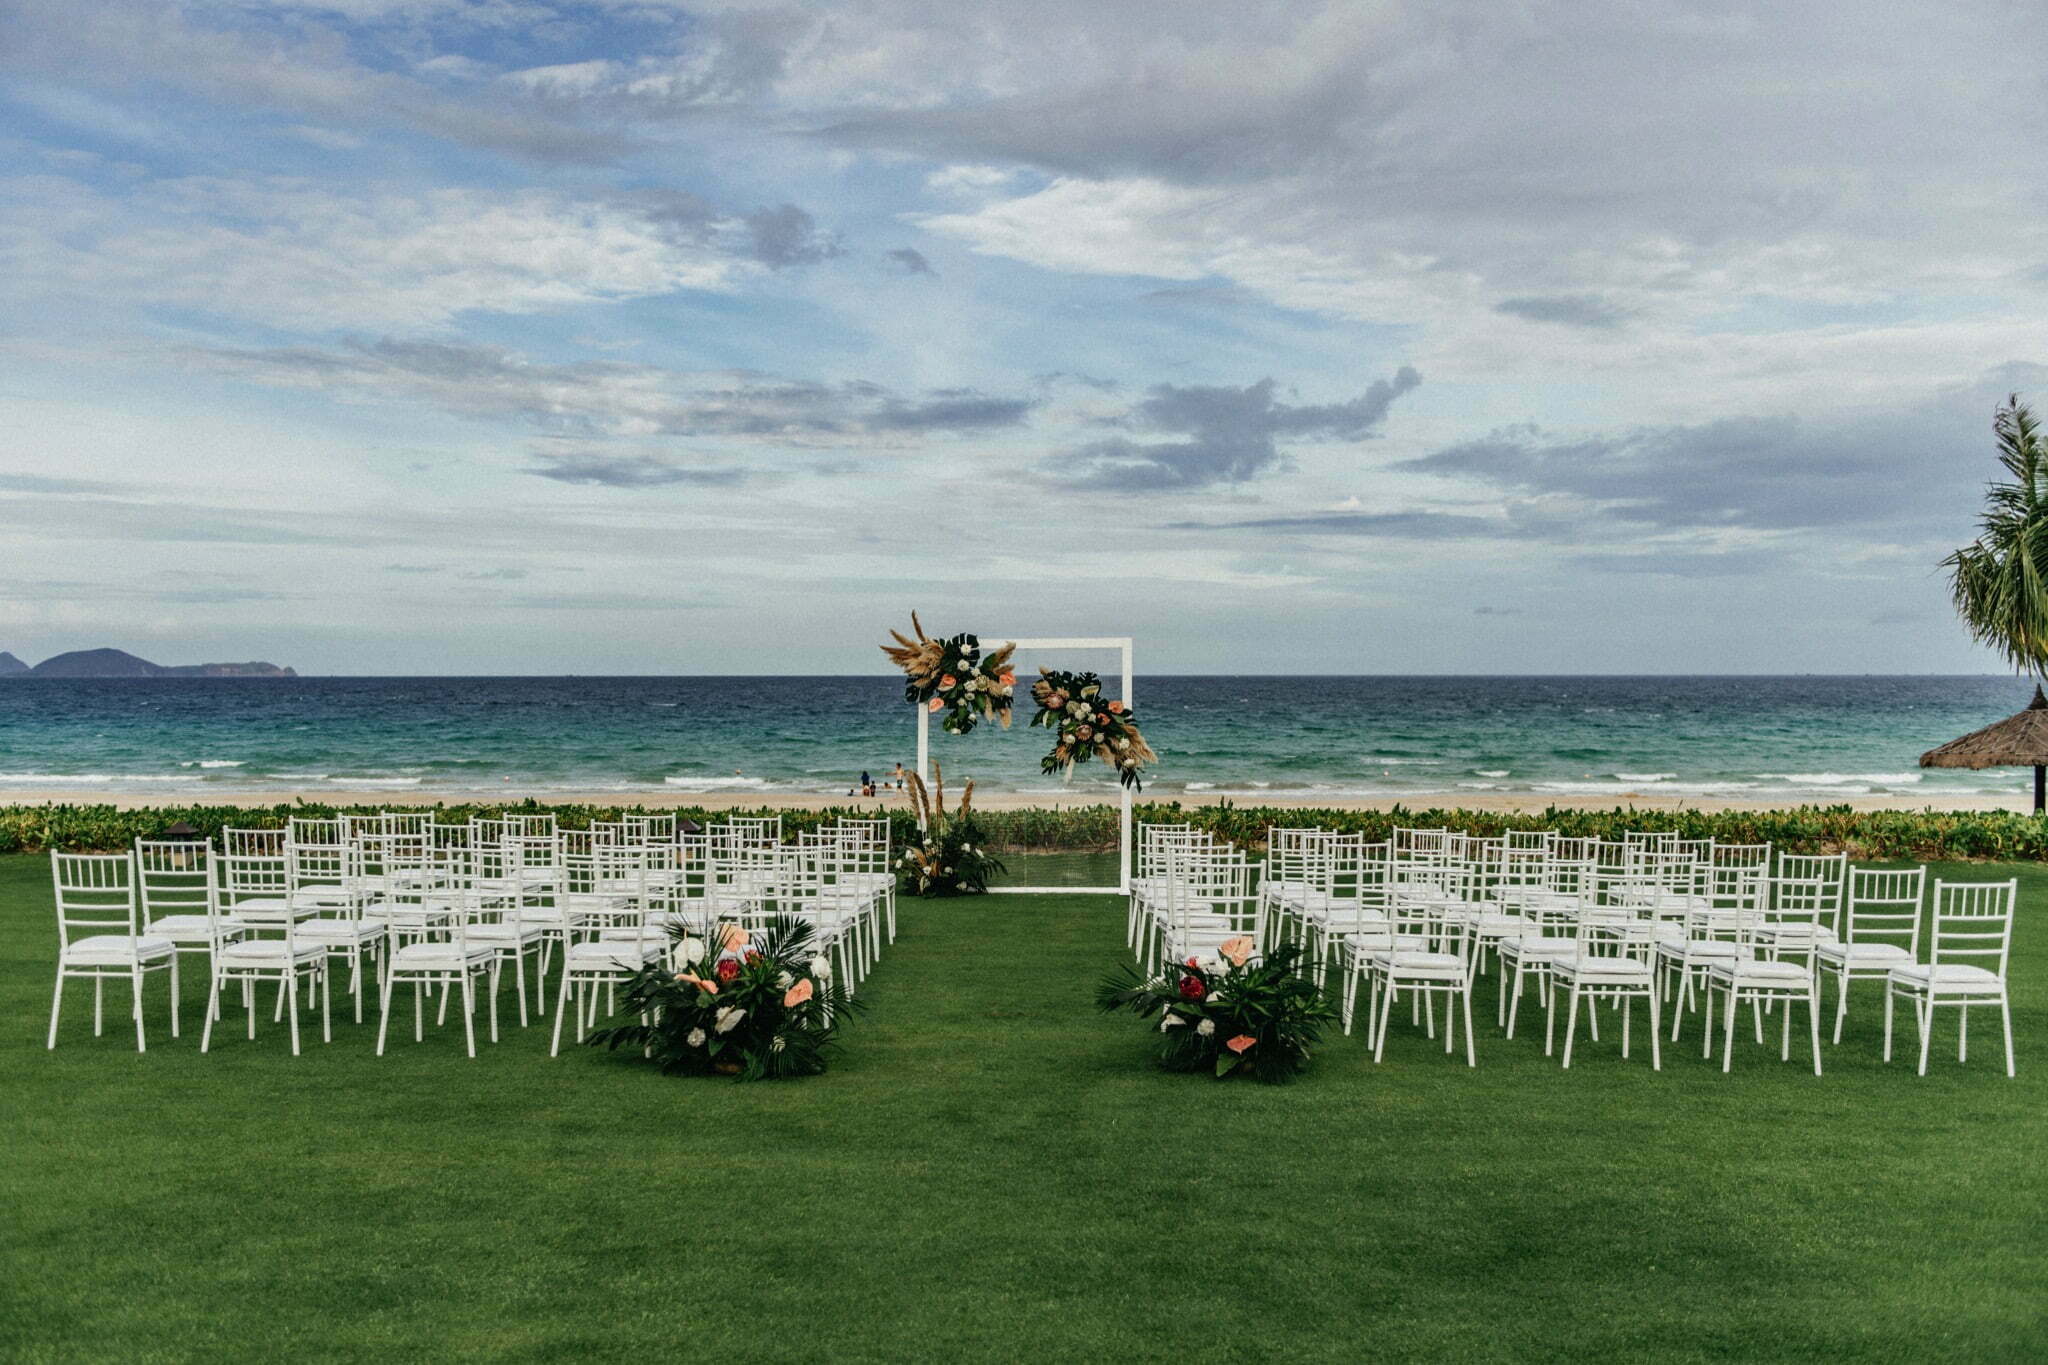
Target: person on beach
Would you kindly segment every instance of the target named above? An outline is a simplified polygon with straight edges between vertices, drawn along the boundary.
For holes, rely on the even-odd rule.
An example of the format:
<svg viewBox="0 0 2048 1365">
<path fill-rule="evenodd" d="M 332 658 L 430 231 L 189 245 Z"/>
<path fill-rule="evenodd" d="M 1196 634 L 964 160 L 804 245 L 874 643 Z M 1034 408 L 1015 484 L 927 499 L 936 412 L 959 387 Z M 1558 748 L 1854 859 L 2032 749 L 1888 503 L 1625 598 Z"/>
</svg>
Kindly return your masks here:
<svg viewBox="0 0 2048 1365">
<path fill-rule="evenodd" d="M 895 787 L 903 790 L 907 785 L 907 773 L 900 761 L 897 761 L 891 776 Z"/>
<path fill-rule="evenodd" d="M 861 795 L 865 797 L 873 797 L 877 794 L 876 785 L 870 774 L 865 769 L 861 775 L 860 785 Z"/>
</svg>

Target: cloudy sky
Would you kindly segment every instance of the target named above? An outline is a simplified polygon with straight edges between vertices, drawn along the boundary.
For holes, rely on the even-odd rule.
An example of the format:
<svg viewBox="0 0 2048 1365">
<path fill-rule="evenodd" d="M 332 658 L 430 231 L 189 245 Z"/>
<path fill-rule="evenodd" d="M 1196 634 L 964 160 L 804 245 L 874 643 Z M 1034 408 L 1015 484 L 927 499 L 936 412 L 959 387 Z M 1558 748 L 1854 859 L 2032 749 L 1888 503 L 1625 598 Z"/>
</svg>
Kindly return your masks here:
<svg viewBox="0 0 2048 1365">
<path fill-rule="evenodd" d="M 28 657 L 110 643 L 168 662 L 264 656 L 317 672 L 876 672 L 875 642 L 917 606 L 930 624 L 994 634 L 1135 634 L 1143 672 L 1992 672 L 1951 620 L 1937 560 L 1972 532 L 1995 402 L 2015 388 L 2048 404 L 2048 52 L 2034 6 L 1990 0 L 1788 5 L 1666 0 L 1182 0 L 675 2 L 656 0 L 0 0 L 0 647 Z"/>
</svg>

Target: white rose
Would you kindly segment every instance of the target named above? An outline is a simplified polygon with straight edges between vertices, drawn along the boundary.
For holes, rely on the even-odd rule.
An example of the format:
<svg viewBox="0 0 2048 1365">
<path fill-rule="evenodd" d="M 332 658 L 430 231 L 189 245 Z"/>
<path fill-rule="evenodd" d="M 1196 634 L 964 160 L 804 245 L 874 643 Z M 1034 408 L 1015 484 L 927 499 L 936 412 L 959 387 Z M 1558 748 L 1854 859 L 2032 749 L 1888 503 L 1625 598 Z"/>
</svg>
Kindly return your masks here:
<svg viewBox="0 0 2048 1365">
<path fill-rule="evenodd" d="M 746 1013 L 744 1009 L 728 1006 L 717 1011 L 714 1022 L 716 1031 L 721 1034 L 728 1033 L 744 1019 Z"/>
<path fill-rule="evenodd" d="M 785 990 L 789 989 L 794 983 L 792 976 L 786 972 L 778 974 L 777 983 L 777 988 Z"/>
<path fill-rule="evenodd" d="M 830 961 L 826 956 L 820 955 L 814 957 L 809 964 L 809 973 L 814 977 L 822 979 L 829 979 L 832 973 Z"/>
<path fill-rule="evenodd" d="M 705 1045 L 707 1036 L 701 1028 L 695 1028 L 686 1037 L 686 1044 L 692 1048 L 699 1048 Z"/>
<path fill-rule="evenodd" d="M 686 938 L 680 941 L 679 950 L 684 958 L 694 961 L 700 957 L 704 951 L 704 945 L 701 940 L 694 938 Z"/>
<path fill-rule="evenodd" d="M 1215 1033 L 1215 1025 L 1213 1020 L 1204 1018 L 1197 1026 L 1196 1032 L 1203 1037 L 1209 1037 Z"/>
</svg>

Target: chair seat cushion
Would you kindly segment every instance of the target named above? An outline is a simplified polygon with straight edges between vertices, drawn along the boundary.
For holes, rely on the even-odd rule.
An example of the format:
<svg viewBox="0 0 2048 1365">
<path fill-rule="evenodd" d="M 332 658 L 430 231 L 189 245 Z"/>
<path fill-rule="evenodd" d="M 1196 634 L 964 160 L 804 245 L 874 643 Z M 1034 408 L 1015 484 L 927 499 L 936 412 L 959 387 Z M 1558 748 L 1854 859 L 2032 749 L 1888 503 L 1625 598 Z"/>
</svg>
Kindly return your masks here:
<svg viewBox="0 0 2048 1365">
<path fill-rule="evenodd" d="M 1462 976 L 1465 970 L 1465 960 L 1457 954 L 1405 949 L 1397 949 L 1390 952 L 1375 952 L 1372 961 L 1377 969 L 1399 975 L 1417 975 L 1447 977 Z"/>
<path fill-rule="evenodd" d="M 1800 985 L 1811 982 L 1812 972 L 1807 964 L 1799 962 L 1759 959 L 1742 959 L 1715 963 L 1711 969 L 1712 976 L 1717 979 L 1735 979 L 1739 981 Z"/>
<path fill-rule="evenodd" d="M 389 930 L 383 922 L 322 917 L 302 921 L 295 930 L 295 936 L 332 945 L 356 945 L 374 942 L 384 937 Z"/>
<path fill-rule="evenodd" d="M 537 943 L 545 934 L 545 927 L 532 921 L 521 921 L 514 923 L 491 923 L 470 925 L 465 930 L 465 937 L 472 943 L 487 943 L 495 947 L 513 943 Z"/>
<path fill-rule="evenodd" d="M 663 950 L 659 944 L 650 943 L 643 948 L 634 941 L 599 940 L 573 944 L 568 954 L 568 966 L 587 970 L 614 970 L 624 972 L 637 972 L 660 956 Z"/>
<path fill-rule="evenodd" d="M 169 938 L 179 942 L 210 941 L 212 931 L 208 916 L 201 914 L 177 914 L 164 916 L 153 921 L 147 927 L 149 937 Z M 219 920 L 220 931 L 224 934 L 239 933 L 244 927 L 241 921 L 230 915 L 220 915 Z"/>
<path fill-rule="evenodd" d="M 456 970 L 464 966 L 488 961 L 496 952 L 495 946 L 488 943 L 471 942 L 461 950 L 452 942 L 411 943 L 399 949 L 390 961 L 394 970 Z"/>
<path fill-rule="evenodd" d="M 324 956 L 327 947 L 318 941 L 296 940 L 289 944 L 281 939 L 250 939 L 224 945 L 216 960 L 221 967 L 263 967 L 276 968 L 288 963 L 304 963 L 317 960 Z"/>
<path fill-rule="evenodd" d="M 90 936 L 70 943 L 63 952 L 63 962 L 73 965 L 125 965 L 139 961 L 146 962 L 167 958 L 175 953 L 176 945 L 170 938 L 153 935 L 108 935 Z"/>
<path fill-rule="evenodd" d="M 1889 975 L 1889 981 L 1925 988 L 1931 983 L 1936 992 L 1950 991 L 1964 993 L 2002 992 L 2004 983 L 1997 974 L 1985 968 L 1966 964 L 1915 964 L 1896 968 Z"/>
<path fill-rule="evenodd" d="M 1652 975 L 1651 963 L 1624 956 L 1589 955 L 1582 953 L 1573 953 L 1562 958 L 1554 964 L 1554 970 L 1564 975 L 1577 975 L 1589 980 L 1648 981 Z"/>
<path fill-rule="evenodd" d="M 1817 956 L 1829 963 L 1869 966 L 1892 964 L 1901 966 L 1913 964 L 1912 954 L 1902 945 L 1883 942 L 1837 943 L 1820 945 Z"/>
</svg>

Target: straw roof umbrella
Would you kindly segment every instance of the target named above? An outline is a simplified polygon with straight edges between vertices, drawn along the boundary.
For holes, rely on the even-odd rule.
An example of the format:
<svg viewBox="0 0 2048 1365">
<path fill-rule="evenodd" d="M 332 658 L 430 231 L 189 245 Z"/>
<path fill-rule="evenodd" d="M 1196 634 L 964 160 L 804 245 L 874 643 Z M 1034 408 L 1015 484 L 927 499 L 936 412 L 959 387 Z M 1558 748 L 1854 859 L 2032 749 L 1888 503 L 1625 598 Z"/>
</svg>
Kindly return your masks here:
<svg viewBox="0 0 2048 1365">
<path fill-rule="evenodd" d="M 2034 810 L 2039 815 L 2048 805 L 2048 698 L 2038 684 L 2031 704 L 2017 714 L 1925 752 L 1919 760 L 1920 766 L 1973 769 L 2013 766 L 2034 767 Z"/>
</svg>

